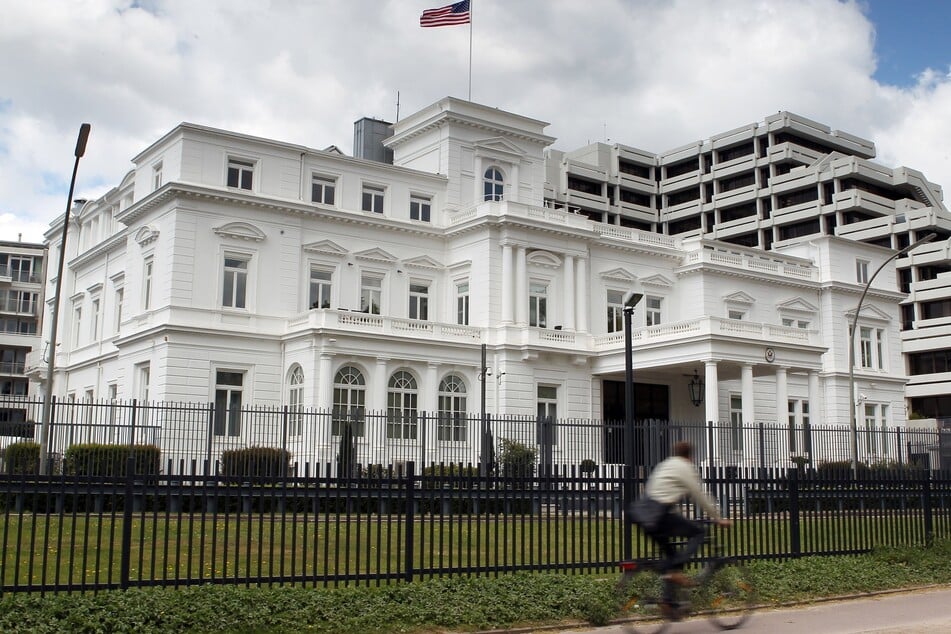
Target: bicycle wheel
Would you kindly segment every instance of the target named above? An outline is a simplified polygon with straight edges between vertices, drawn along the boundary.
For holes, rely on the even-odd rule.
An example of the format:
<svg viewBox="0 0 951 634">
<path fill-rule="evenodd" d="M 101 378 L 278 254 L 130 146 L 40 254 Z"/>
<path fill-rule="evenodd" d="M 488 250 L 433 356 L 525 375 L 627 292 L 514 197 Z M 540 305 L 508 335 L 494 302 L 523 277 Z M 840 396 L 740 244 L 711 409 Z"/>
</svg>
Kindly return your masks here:
<svg viewBox="0 0 951 634">
<path fill-rule="evenodd" d="M 709 619 L 722 630 L 737 629 L 745 624 L 757 602 L 757 595 L 746 567 L 736 562 L 729 562 L 714 572 L 712 576 L 704 585 L 705 602 L 713 612 Z"/>
<path fill-rule="evenodd" d="M 663 580 L 655 571 L 635 569 L 623 572 L 616 585 L 619 617 L 627 621 L 624 625 L 627 632 L 635 632 L 647 634 L 659 634 L 667 629 L 671 623 L 661 611 L 661 600 L 663 596 Z"/>
</svg>

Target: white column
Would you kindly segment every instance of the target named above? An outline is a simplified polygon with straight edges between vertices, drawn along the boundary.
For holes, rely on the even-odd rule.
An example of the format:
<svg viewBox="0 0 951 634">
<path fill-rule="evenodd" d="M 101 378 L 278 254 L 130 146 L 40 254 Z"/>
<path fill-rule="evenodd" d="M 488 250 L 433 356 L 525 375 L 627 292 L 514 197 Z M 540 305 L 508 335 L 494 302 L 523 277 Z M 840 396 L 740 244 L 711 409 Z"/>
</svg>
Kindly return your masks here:
<svg viewBox="0 0 951 634">
<path fill-rule="evenodd" d="M 417 473 L 421 473 L 426 465 L 435 460 L 437 443 L 436 428 L 436 419 L 438 403 L 439 364 L 435 363 L 429 363 L 426 370 L 425 385 L 425 390 L 421 396 L 421 409 L 426 412 L 425 430 L 420 430 L 423 432 L 420 442 L 426 442 L 423 446 L 426 463 L 417 465 Z"/>
<path fill-rule="evenodd" d="M 523 326 L 527 324 L 528 320 L 528 286 L 527 257 L 526 248 L 523 246 L 518 246 L 516 256 L 515 279 L 516 277 L 515 294 L 515 323 Z"/>
<path fill-rule="evenodd" d="M 563 304 L 563 329 L 569 331 L 575 330 L 575 308 L 577 301 L 575 286 L 575 258 L 571 255 L 566 255 L 564 263 L 564 281 Z"/>
<path fill-rule="evenodd" d="M 474 205 L 483 201 L 483 185 L 484 171 L 483 158 L 480 156 L 476 156 L 474 165 L 473 202 Z"/>
<path fill-rule="evenodd" d="M 577 280 L 575 298 L 576 316 L 577 330 L 581 332 L 588 332 L 588 313 L 589 305 L 587 283 L 587 262 L 586 258 L 582 256 L 577 259 L 576 268 Z"/>
<path fill-rule="evenodd" d="M 503 324 L 511 324 L 513 321 L 513 308 L 515 272 L 513 247 L 509 243 L 502 246 L 501 295 L 501 320 Z"/>
<path fill-rule="evenodd" d="M 742 409 L 742 420 L 744 429 L 749 429 L 755 420 L 755 412 L 753 382 L 753 366 L 750 364 L 744 364 L 741 368 L 741 387 Z M 754 436 L 745 435 L 743 448 L 746 450 L 740 460 L 748 460 L 753 458 L 758 450 L 758 439 Z"/>
<path fill-rule="evenodd" d="M 810 424 L 818 423 L 822 424 L 825 422 L 820 414 L 821 410 L 819 401 L 820 399 L 819 378 L 818 371 L 808 371 L 808 390 L 809 416 Z"/>
<path fill-rule="evenodd" d="M 373 416 L 368 416 L 366 421 L 367 455 L 367 460 L 370 464 L 383 463 L 385 450 L 386 404 L 386 393 L 388 380 L 387 371 L 387 363 L 389 359 L 385 357 L 377 357 L 372 384 L 371 401 L 366 409 L 373 412 Z"/>
<path fill-rule="evenodd" d="M 720 416 L 719 411 L 718 372 L 716 361 L 706 361 L 704 369 L 705 392 L 704 397 L 705 421 L 708 425 L 711 421 L 714 426 L 713 447 L 707 447 L 707 463 L 709 467 L 722 460 L 719 454 L 719 438 L 718 425 Z"/>
<path fill-rule="evenodd" d="M 782 425 L 788 424 L 788 382 L 787 367 L 776 367 L 776 420 L 777 424 Z"/>
<path fill-rule="evenodd" d="M 320 412 L 318 416 L 312 420 L 317 427 L 314 433 L 314 456 L 319 465 L 325 464 L 333 461 L 333 453 L 331 433 L 331 418 L 333 379 L 332 369 L 333 353 L 321 352 L 319 356 L 319 370 L 317 378 L 317 399 L 316 404 Z"/>
</svg>

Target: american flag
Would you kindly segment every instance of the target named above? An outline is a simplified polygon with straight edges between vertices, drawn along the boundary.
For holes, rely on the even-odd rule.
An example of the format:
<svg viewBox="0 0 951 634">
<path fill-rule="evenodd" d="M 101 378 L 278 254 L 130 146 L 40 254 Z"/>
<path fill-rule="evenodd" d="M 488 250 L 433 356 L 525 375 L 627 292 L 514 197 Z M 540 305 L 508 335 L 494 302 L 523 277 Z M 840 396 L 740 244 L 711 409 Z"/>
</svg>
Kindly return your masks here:
<svg viewBox="0 0 951 634">
<path fill-rule="evenodd" d="M 469 0 L 463 0 L 454 4 L 439 8 L 424 10 L 420 18 L 420 27 L 435 27 L 453 25 L 465 24 L 470 22 L 470 4 Z"/>
</svg>

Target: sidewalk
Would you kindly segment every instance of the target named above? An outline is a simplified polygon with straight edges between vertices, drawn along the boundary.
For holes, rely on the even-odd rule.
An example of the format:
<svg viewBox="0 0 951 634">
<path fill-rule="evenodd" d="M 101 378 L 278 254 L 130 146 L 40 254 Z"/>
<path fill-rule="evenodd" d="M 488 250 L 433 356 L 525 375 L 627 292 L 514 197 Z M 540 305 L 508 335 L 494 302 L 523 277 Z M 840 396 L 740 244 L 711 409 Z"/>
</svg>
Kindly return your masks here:
<svg viewBox="0 0 951 634">
<path fill-rule="evenodd" d="M 883 594 L 866 597 L 822 602 L 793 607 L 760 610 L 753 615 L 742 631 L 775 634 L 873 634 L 934 634 L 951 632 L 951 588 L 942 588 Z M 699 618 L 674 624 L 668 632 L 672 634 L 707 634 L 718 630 L 705 619 Z M 624 626 L 615 625 L 598 628 L 583 627 L 537 630 L 562 634 L 624 634 Z M 533 630 L 516 630 L 520 632 L 529 632 Z"/>
</svg>

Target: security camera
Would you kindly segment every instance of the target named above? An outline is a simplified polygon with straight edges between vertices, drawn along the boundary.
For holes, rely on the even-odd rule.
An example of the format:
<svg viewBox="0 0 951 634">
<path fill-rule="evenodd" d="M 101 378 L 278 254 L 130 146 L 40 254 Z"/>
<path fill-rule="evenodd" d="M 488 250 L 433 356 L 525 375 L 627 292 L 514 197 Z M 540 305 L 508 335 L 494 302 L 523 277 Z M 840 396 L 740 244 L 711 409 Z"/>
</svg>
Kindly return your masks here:
<svg viewBox="0 0 951 634">
<path fill-rule="evenodd" d="M 868 397 L 866 394 L 862 393 L 860 393 L 859 398 L 862 401 L 864 401 L 868 399 Z"/>
</svg>

